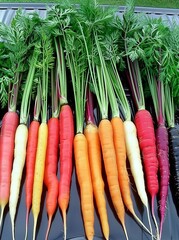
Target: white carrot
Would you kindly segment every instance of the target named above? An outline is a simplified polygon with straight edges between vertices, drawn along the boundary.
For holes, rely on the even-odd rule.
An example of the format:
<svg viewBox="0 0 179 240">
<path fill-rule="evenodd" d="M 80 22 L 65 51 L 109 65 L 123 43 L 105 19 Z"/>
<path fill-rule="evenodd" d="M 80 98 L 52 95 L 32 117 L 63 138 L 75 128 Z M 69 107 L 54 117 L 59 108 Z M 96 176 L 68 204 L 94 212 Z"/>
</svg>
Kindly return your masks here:
<svg viewBox="0 0 179 240">
<path fill-rule="evenodd" d="M 14 226 L 15 217 L 16 213 L 17 205 L 19 196 L 20 186 L 23 170 L 25 162 L 26 152 L 26 148 L 28 136 L 28 129 L 26 125 L 22 124 L 20 124 L 17 129 L 16 131 L 15 138 L 15 143 L 14 158 L 13 167 L 11 175 L 10 197 L 9 201 L 9 205 L 10 215 L 12 227 L 12 236 L 13 240 L 15 239 Z"/>
</svg>

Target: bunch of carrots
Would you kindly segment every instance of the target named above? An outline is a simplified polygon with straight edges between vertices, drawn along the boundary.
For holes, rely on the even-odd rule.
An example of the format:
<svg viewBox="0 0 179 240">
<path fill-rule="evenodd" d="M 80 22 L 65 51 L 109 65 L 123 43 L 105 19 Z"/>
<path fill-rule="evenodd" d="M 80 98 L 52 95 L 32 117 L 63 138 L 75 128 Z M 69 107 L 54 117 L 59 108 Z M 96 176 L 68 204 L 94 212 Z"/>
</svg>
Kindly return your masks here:
<svg viewBox="0 0 179 240">
<path fill-rule="evenodd" d="M 37 13 L 25 14 L 19 9 L 10 26 L 0 24 L 0 36 L 3 41 L 0 47 L 1 56 L 0 61 L 0 101 L 2 108 L 9 110 L 3 115 L 0 137 L 0 226 L 2 232 L 3 224 L 3 217 L 6 206 L 9 205 L 12 233 L 12 239 L 16 239 L 16 213 L 21 210 L 18 206 L 24 174 L 25 181 L 26 228 L 24 232 L 24 238 L 28 240 L 30 211 L 32 206 L 33 224 L 33 240 L 38 236 L 36 232 L 43 204 L 43 191 L 46 190 L 46 211 L 48 218 L 44 239 L 48 239 L 55 214 L 59 208 L 63 222 L 63 240 L 68 239 L 68 208 L 70 204 L 70 198 L 73 164 L 78 182 L 80 203 L 85 235 L 88 240 L 94 239 L 95 233 L 95 205 L 99 218 L 103 238 L 109 240 L 111 235 L 107 204 L 109 199 L 114 214 L 117 218 L 124 232 L 123 239 L 132 239 L 130 229 L 126 222 L 126 216 L 129 212 L 137 223 L 150 239 L 162 239 L 163 225 L 165 219 L 171 169 L 174 176 L 172 180 L 176 191 L 175 200 L 179 205 L 179 156 L 178 152 L 179 138 L 179 125 L 175 123 L 175 112 L 179 105 L 178 49 L 174 48 L 179 45 L 179 27 L 174 24 L 172 29 L 160 20 L 150 19 L 134 14 L 134 5 L 132 0 L 127 2 L 127 7 L 122 19 L 117 17 L 114 9 L 102 8 L 94 1 L 85 0 L 81 3 L 80 8 L 65 4 L 57 5 L 48 10 L 46 19 L 41 19 Z M 147 215 L 147 223 L 142 220 L 136 211 L 128 169 L 128 162 L 140 203 L 144 205 Z M 135 111 L 132 110 L 125 92 L 126 85 L 130 89 Z M 152 99 L 153 104 L 149 110 L 147 106 L 148 99 Z M 159 197 L 159 213 L 157 207 L 157 197 Z M 123 71 L 124 81 L 119 75 Z M 110 194 L 106 199 L 106 188 Z M 153 108 L 155 114 L 149 112 Z M 153 227 L 151 214 L 154 222 Z"/>
</svg>

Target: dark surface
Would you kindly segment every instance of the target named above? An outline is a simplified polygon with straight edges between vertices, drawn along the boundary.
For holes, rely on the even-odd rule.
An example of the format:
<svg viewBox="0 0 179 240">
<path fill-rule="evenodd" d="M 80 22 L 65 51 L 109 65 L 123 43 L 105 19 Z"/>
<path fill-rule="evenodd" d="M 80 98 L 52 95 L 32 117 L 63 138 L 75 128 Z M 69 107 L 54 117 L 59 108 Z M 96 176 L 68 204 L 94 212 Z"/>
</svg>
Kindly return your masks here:
<svg viewBox="0 0 179 240">
<path fill-rule="evenodd" d="M 73 174 L 71 190 L 71 196 L 70 203 L 67 215 L 67 239 L 84 240 L 84 231 L 83 224 L 81 215 L 79 195 L 78 190 L 78 186 L 75 175 L 75 171 L 74 169 Z M 179 219 L 173 201 L 170 190 L 169 193 L 165 222 L 164 223 L 162 240 L 179 240 Z M 24 178 L 23 180 L 23 186 L 19 200 L 19 205 L 17 211 L 17 215 L 15 225 L 15 235 L 17 240 L 24 239 L 25 231 L 25 218 L 26 210 L 25 206 L 24 185 Z M 106 190 L 107 196 L 107 207 L 110 229 L 110 240 L 124 240 L 125 238 L 121 225 L 117 219 L 115 213 L 111 204 L 110 198 Z M 146 240 L 151 239 L 149 235 L 144 232 L 127 211 L 126 212 L 126 226 L 130 240 Z M 59 240 L 63 239 L 63 225 L 61 215 L 58 208 L 53 219 L 52 225 L 49 236 L 49 240 Z M 38 224 L 37 235 L 36 239 L 42 240 L 45 239 L 45 234 L 47 226 L 47 217 L 45 207 L 45 187 L 42 198 L 42 205 L 41 214 L 39 215 Z M 132 191 L 133 197 L 133 201 L 135 208 L 137 214 L 144 223 L 148 226 L 146 215 L 146 211 L 143 207 L 135 191 Z M 11 240 L 11 225 L 9 213 L 6 207 L 6 212 L 4 216 L 4 223 L 1 238 L 3 240 Z M 98 217 L 95 212 L 95 240 L 104 239 L 101 230 Z M 32 239 L 33 225 L 33 218 L 32 213 L 30 213 L 29 222 L 28 235 L 28 239 Z M 134 190 L 134 185 L 132 181 L 132 186 Z M 157 205 L 155 208 L 157 215 Z"/>
</svg>

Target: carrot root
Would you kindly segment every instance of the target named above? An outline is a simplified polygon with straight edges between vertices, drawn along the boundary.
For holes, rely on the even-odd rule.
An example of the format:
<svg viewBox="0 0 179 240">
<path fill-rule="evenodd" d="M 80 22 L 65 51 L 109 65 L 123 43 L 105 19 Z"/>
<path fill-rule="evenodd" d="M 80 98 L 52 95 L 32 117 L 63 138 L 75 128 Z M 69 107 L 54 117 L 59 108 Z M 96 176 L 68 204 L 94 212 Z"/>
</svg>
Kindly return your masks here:
<svg viewBox="0 0 179 240">
<path fill-rule="evenodd" d="M 127 240 L 129 240 L 126 228 L 124 222 L 122 225 L 126 239 Z"/>
<path fill-rule="evenodd" d="M 66 235 L 67 231 L 66 216 L 66 211 L 63 210 L 62 213 L 63 218 L 64 230 L 64 240 L 66 240 L 66 237 L 67 233 Z"/>
<path fill-rule="evenodd" d="M 46 233 L 45 240 L 49 239 L 48 238 L 49 233 L 51 225 L 52 220 L 52 216 L 49 216 L 48 224 Z"/>
<path fill-rule="evenodd" d="M 0 221 L 0 229 L 1 227 L 2 221 L 5 207 L 5 205 L 2 206 L 1 204 L 1 208 Z"/>
<path fill-rule="evenodd" d="M 150 234 L 151 234 L 152 237 L 153 235 L 151 231 L 151 225 L 150 227 L 151 223 L 149 223 L 150 231 L 145 225 L 144 223 L 143 225 L 143 223 L 140 219 L 135 213 L 134 211 L 133 213 L 132 213 L 135 219 L 138 223 L 139 224 L 140 224 L 145 231 Z"/>
<path fill-rule="evenodd" d="M 36 234 L 37 220 L 38 216 L 34 216 L 34 221 L 33 234 L 33 240 L 37 239 L 36 238 Z"/>
<path fill-rule="evenodd" d="M 12 232 L 12 239 L 15 240 L 15 232 L 14 219 L 15 217 L 12 218 L 11 216 L 11 220 Z"/>
<path fill-rule="evenodd" d="M 151 233 L 152 240 L 153 240 L 153 234 L 151 222 L 149 212 L 149 208 L 148 203 L 146 207 L 147 211 L 147 216 L 148 220 Z"/>
<path fill-rule="evenodd" d="M 156 238 L 159 239 L 159 231 L 157 222 L 154 211 L 154 199 L 155 199 L 153 195 L 151 201 L 152 214 L 152 218 L 153 218 L 156 229 Z"/>
<path fill-rule="evenodd" d="M 28 239 L 27 238 L 28 232 L 28 225 L 29 213 L 29 209 L 27 209 L 26 212 L 26 227 L 25 236 L 24 240 Z"/>
</svg>

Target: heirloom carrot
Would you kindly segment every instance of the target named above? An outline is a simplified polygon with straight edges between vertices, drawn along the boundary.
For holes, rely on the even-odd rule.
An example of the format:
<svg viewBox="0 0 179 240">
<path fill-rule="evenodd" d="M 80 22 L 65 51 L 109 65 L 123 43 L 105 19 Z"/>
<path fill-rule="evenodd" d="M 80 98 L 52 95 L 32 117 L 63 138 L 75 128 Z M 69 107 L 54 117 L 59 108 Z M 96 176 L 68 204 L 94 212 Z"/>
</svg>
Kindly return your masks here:
<svg viewBox="0 0 179 240">
<path fill-rule="evenodd" d="M 33 185 L 34 175 L 35 161 L 37 148 L 38 136 L 39 124 L 40 126 L 39 120 L 40 108 L 41 104 L 40 93 L 40 84 L 39 84 L 37 92 L 37 96 L 35 101 L 34 114 L 34 118 L 32 122 L 30 123 L 28 137 L 27 145 L 26 160 L 26 170 L 25 189 L 25 193 L 26 213 L 26 226 L 25 239 L 27 239 L 28 231 L 28 225 L 29 213 L 32 202 L 32 197 Z"/>
<path fill-rule="evenodd" d="M 75 103 L 76 123 L 76 133 L 74 139 L 74 146 L 75 166 L 77 178 L 80 189 L 80 200 L 82 213 L 85 232 L 86 236 L 88 240 L 92 240 L 94 236 L 94 213 L 93 194 L 93 190 L 89 162 L 87 141 L 85 135 L 83 134 L 83 130 L 84 114 L 86 97 L 87 77 L 87 73 L 86 69 L 87 65 L 85 51 L 83 42 L 79 38 L 80 34 L 79 29 L 76 29 L 75 32 L 68 32 L 65 36 L 65 43 L 67 51 L 67 62 L 70 70 Z M 75 38 L 72 38 L 71 34 L 75 34 Z M 74 42 L 71 45 L 71 39 Z"/>
<path fill-rule="evenodd" d="M 101 149 L 99 136 L 98 129 L 95 123 L 95 120 L 93 114 L 93 101 L 92 94 L 88 88 L 87 93 L 86 114 L 86 120 L 87 124 L 84 130 L 84 133 L 87 140 L 88 148 L 89 159 L 90 165 L 90 169 L 92 181 L 94 195 L 98 211 L 100 218 L 101 225 L 104 236 L 106 240 L 109 239 L 109 226 L 107 212 L 104 187 L 104 182 L 102 176 L 102 162 Z"/>
<path fill-rule="evenodd" d="M 111 119 L 116 121 L 118 123 L 116 127 L 116 133 L 115 133 L 118 137 L 119 142 L 119 132 L 117 135 L 117 127 L 121 125 L 121 131 L 120 135 L 124 136 L 125 141 L 125 145 L 127 156 L 129 161 L 132 174 L 140 198 L 147 210 L 148 222 L 149 222 L 150 232 L 138 217 L 135 213 L 132 201 L 130 192 L 129 179 L 128 174 L 125 174 L 126 170 L 126 157 L 123 152 L 118 150 L 120 152 L 117 154 L 118 158 L 118 168 L 119 176 L 119 181 L 121 188 L 122 196 L 125 204 L 128 209 L 133 215 L 140 225 L 153 237 L 151 224 L 149 214 L 148 200 L 145 188 L 144 175 L 143 170 L 140 153 L 139 145 L 136 133 L 136 128 L 134 124 L 131 120 L 131 112 L 129 104 L 119 75 L 117 70 L 117 66 L 115 62 L 111 60 L 111 66 L 108 66 L 110 77 L 117 97 L 120 104 L 120 109 L 122 114 L 125 120 L 123 124 L 118 118 Z M 113 100 L 113 112 L 117 114 L 114 115 L 118 115 L 116 101 Z M 114 51 L 113 56 L 116 54 Z M 119 149 L 122 149 L 121 145 Z M 112 99 L 112 97 L 109 98 Z"/>
<path fill-rule="evenodd" d="M 31 94 L 33 82 L 33 78 L 35 73 L 37 60 L 39 55 L 39 50 L 37 46 L 36 45 L 32 57 L 31 55 L 30 66 L 26 82 L 24 91 L 21 105 L 20 118 L 20 124 L 17 128 L 15 136 L 15 141 L 14 158 L 13 167 L 11 175 L 11 184 L 10 189 L 9 208 L 12 227 L 12 236 L 15 240 L 14 225 L 15 217 L 19 194 L 22 175 L 23 170 L 25 162 L 26 154 L 26 148 L 28 136 L 28 132 L 27 123 L 29 114 L 30 104 Z"/>
<path fill-rule="evenodd" d="M 37 28 L 38 33 L 39 32 L 40 36 L 41 58 L 42 64 L 42 68 L 39 69 L 41 73 L 41 80 L 40 78 L 42 89 L 42 119 L 41 123 L 39 127 L 38 136 L 38 140 L 36 156 L 35 164 L 34 177 L 33 187 L 32 202 L 32 209 L 34 221 L 33 236 L 33 240 L 35 240 L 36 236 L 36 229 L 38 217 L 40 210 L 41 197 L 42 193 L 44 176 L 45 168 L 45 163 L 47 147 L 48 136 L 47 113 L 48 91 L 48 87 L 49 71 L 53 66 L 53 50 L 52 46 L 51 37 L 48 30 L 49 30 L 48 27 L 45 22 L 44 23 L 42 19 L 42 25 L 39 29 Z"/>
<path fill-rule="evenodd" d="M 60 96 L 60 103 L 61 107 L 60 112 L 60 121 L 59 119 L 60 127 L 60 175 L 59 186 L 58 203 L 61 210 L 64 224 L 64 239 L 66 239 L 66 233 L 67 229 L 66 224 L 66 214 L 68 206 L 70 199 L 70 190 L 72 174 L 72 156 L 74 136 L 74 125 L 72 109 L 68 103 L 67 96 L 67 81 L 65 61 L 63 49 L 62 44 L 60 37 L 57 37 L 55 40 L 56 53 L 57 57 L 57 66 L 59 78 Z"/>
<path fill-rule="evenodd" d="M 13 161 L 15 142 L 15 134 L 17 127 L 19 123 L 19 117 L 16 111 L 17 102 L 20 85 L 22 79 L 22 75 L 26 68 L 25 61 L 28 57 L 30 48 L 29 43 L 29 37 L 32 33 L 32 28 L 30 28 L 30 22 L 28 17 L 23 16 L 22 11 L 17 11 L 17 12 L 10 26 L 8 26 L 5 24 L 1 23 L 0 28 L 0 36 L 4 43 L 5 53 L 7 58 L 9 62 L 9 69 L 4 69 L 13 74 L 9 80 L 8 112 L 4 116 L 2 122 L 1 136 L 0 137 L 1 141 L 0 162 L 0 203 L 1 209 L 0 226 L 1 226 L 4 210 L 9 200 L 10 195 L 10 191 L 11 173 Z"/>
<path fill-rule="evenodd" d="M 45 239 L 48 239 L 48 236 L 51 224 L 52 218 L 57 206 L 58 190 L 58 185 L 57 172 L 58 160 L 59 138 L 59 108 L 57 90 L 57 83 L 58 79 L 54 74 L 52 70 L 51 75 L 51 88 L 52 110 L 52 116 L 49 120 L 48 123 L 48 133 L 47 148 L 45 164 L 44 181 L 45 184 L 47 188 L 46 205 L 47 212 L 49 220 L 48 221 L 48 225 Z"/>
</svg>

